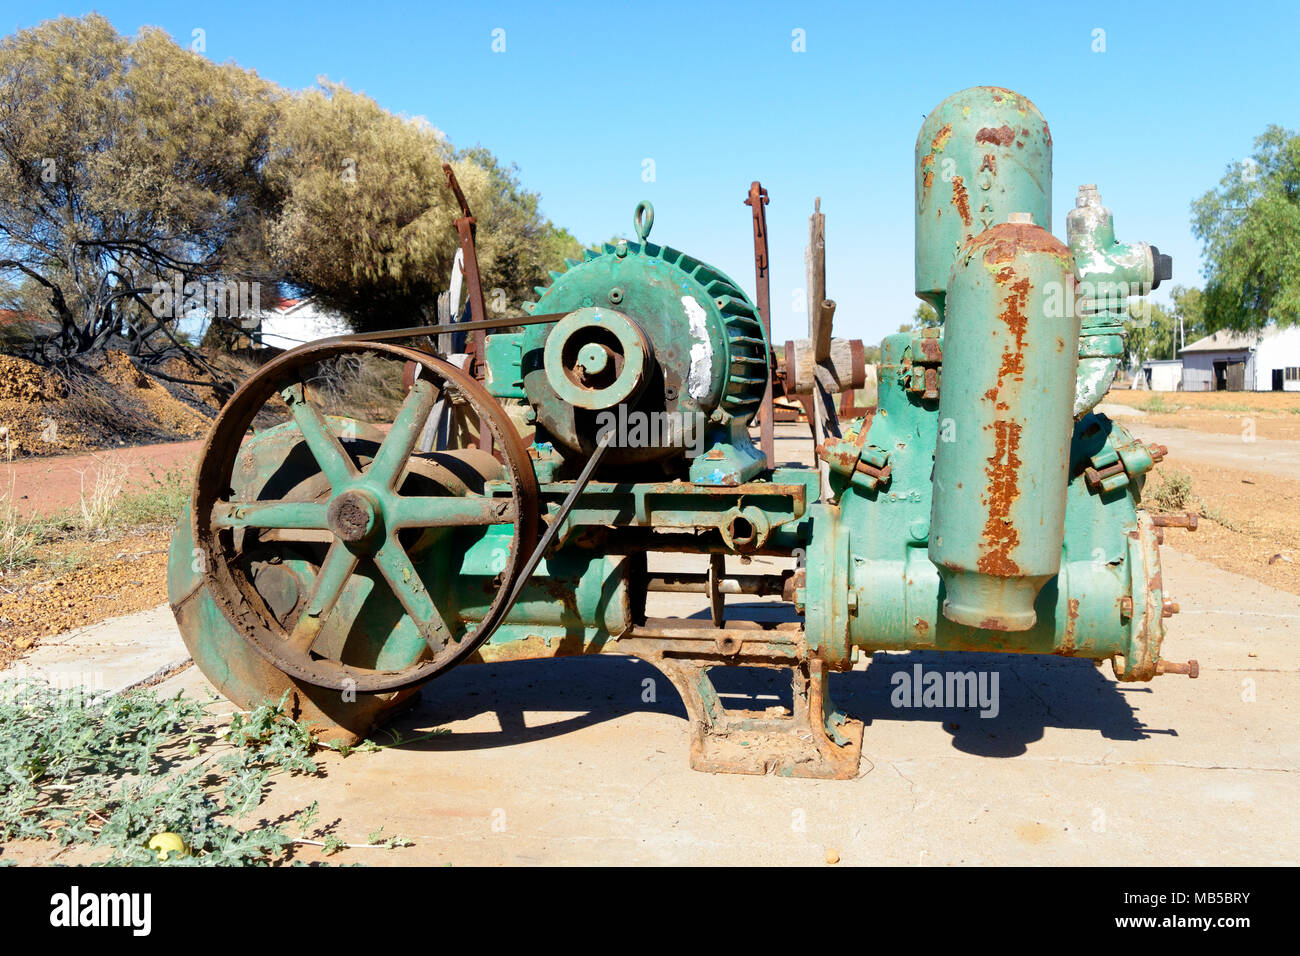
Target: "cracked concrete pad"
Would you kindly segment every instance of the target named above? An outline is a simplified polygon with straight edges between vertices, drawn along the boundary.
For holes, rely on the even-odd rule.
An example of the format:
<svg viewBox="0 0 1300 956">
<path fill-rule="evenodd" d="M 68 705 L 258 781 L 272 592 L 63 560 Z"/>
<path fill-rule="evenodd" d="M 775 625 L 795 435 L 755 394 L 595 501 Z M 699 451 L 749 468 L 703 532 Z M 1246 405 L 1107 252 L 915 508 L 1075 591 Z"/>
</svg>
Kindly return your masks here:
<svg viewBox="0 0 1300 956">
<path fill-rule="evenodd" d="M 394 725 L 407 742 L 372 753 L 326 757 L 327 779 L 280 778 L 265 809 L 272 817 L 316 801 L 344 839 L 360 839 L 376 827 L 416 840 L 413 848 L 349 853 L 349 861 L 376 864 L 822 864 L 832 848 L 845 864 L 1295 864 L 1300 858 L 1300 826 L 1295 817 L 1300 744 L 1293 730 L 1300 701 L 1300 599 L 1165 547 L 1165 581 L 1185 610 L 1171 621 L 1166 648 L 1175 659 L 1199 658 L 1200 680 L 1168 675 L 1149 684 L 1120 685 L 1105 667 L 1060 658 L 975 655 L 879 654 L 863 669 L 833 677 L 834 695 L 843 708 L 868 721 L 862 774 L 849 782 L 702 774 L 688 769 L 685 713 L 670 686 L 652 667 L 633 659 L 600 657 L 461 667 L 428 685 L 417 706 Z M 944 670 L 988 669 L 999 676 L 999 714 L 982 719 L 977 711 L 893 707 L 891 676 L 917 663 Z M 719 691 L 766 707 L 790 694 L 777 675 L 749 670 L 718 675 Z M 193 668 L 158 688 L 208 690 Z"/>
</svg>

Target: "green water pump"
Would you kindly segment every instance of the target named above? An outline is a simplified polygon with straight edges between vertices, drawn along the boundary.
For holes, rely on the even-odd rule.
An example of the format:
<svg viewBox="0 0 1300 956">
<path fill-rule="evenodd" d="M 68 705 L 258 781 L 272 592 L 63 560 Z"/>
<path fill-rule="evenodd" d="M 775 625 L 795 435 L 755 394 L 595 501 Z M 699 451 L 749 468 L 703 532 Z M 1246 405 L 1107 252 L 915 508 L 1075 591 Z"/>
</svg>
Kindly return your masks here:
<svg viewBox="0 0 1300 956">
<path fill-rule="evenodd" d="M 421 690 L 436 709 L 437 677 L 455 665 L 601 653 L 639 656 L 669 677 L 688 712 L 692 766 L 707 771 L 846 778 L 857 774 L 864 724 L 832 703 L 828 676 L 878 652 L 994 652 L 1109 660 L 1122 682 L 1199 669 L 1163 658 L 1164 620 L 1178 608 L 1164 595 L 1157 550 L 1166 526 L 1194 526 L 1194 517 L 1152 517 L 1139 507 L 1145 475 L 1165 454 L 1094 410 L 1119 369 L 1128 302 L 1170 277 L 1170 260 L 1145 243 L 1121 243 L 1095 185 L 1082 186 L 1063 241 L 1051 235 L 1051 132 L 1032 102 L 1010 90 L 980 86 L 951 96 L 927 116 L 916 145 L 916 294 L 935 308 L 942 325 L 887 336 L 881 344 L 877 405 L 841 424 L 821 415 L 840 375 L 823 342 L 776 353 L 759 310 L 736 282 L 712 266 L 649 238 L 654 214 L 644 202 L 635 213 L 636 238 L 603 244 L 553 274 L 521 316 L 404 329 L 314 342 L 271 360 L 230 399 L 208 437 L 191 503 L 177 527 L 169 562 L 169 593 L 184 639 L 207 678 L 242 707 L 283 697 L 327 738 L 357 740 Z M 749 435 L 771 385 L 805 378 L 818 389 L 816 467 L 776 466 Z M 717 691 L 709 672 L 728 665 L 786 669 L 793 680 L 790 709 L 736 710 Z M 384 366 L 403 384 L 389 407 L 340 408 L 340 380 Z M 431 339 L 457 329 L 479 337 L 465 354 L 437 355 Z M 695 616 L 669 616 L 666 601 L 697 595 Z"/>
</svg>

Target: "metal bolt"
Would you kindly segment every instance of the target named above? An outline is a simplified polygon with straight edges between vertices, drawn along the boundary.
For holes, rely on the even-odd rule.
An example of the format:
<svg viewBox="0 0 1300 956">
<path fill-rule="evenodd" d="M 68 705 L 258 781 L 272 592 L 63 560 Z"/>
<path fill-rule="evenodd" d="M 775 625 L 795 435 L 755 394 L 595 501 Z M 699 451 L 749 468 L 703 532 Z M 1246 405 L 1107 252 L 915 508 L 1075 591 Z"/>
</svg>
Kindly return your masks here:
<svg viewBox="0 0 1300 956">
<path fill-rule="evenodd" d="M 1155 527 L 1180 527 L 1194 532 L 1198 526 L 1198 515 L 1192 512 L 1187 512 L 1183 514 L 1158 515 L 1152 516 L 1152 522 Z"/>
</svg>

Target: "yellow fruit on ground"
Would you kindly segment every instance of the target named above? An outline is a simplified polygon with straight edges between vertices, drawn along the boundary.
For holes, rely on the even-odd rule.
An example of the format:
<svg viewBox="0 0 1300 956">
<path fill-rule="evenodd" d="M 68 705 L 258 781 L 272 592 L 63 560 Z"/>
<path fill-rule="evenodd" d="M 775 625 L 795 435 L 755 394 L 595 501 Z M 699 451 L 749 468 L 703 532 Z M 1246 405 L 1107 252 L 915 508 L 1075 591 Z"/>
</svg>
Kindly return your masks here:
<svg viewBox="0 0 1300 956">
<path fill-rule="evenodd" d="M 160 861 L 166 861 L 173 852 L 180 856 L 186 855 L 187 851 L 185 844 L 181 836 L 172 832 L 163 832 L 152 837 L 147 844 L 149 849 L 157 852 Z"/>
</svg>

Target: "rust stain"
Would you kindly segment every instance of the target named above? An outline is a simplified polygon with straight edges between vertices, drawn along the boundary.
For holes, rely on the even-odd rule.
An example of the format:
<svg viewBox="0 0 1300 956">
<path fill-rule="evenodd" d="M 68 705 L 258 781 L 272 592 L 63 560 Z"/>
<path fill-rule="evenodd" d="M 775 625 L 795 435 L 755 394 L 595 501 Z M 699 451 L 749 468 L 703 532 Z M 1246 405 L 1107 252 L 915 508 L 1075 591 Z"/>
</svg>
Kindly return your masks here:
<svg viewBox="0 0 1300 956">
<path fill-rule="evenodd" d="M 968 196 L 962 177 L 954 176 L 952 181 L 953 197 L 953 202 L 965 226 L 969 228 L 972 221 Z"/>
<path fill-rule="evenodd" d="M 936 133 L 932 139 L 931 144 L 931 151 L 937 151 L 943 149 L 952 132 L 951 124 L 949 123 L 941 127 Z"/>
<path fill-rule="evenodd" d="M 1042 130 L 1046 145 L 1050 148 L 1053 144 L 1048 124 L 1044 121 L 1042 126 Z"/>
<path fill-rule="evenodd" d="M 1044 228 L 1032 223 L 1000 223 L 986 230 L 973 239 L 970 248 L 971 255 L 984 249 L 984 263 L 991 267 L 1012 261 L 1018 252 L 1042 252 L 1056 256 L 1072 270 L 1073 264 L 1069 248 Z"/>
<path fill-rule="evenodd" d="M 1019 574 L 1018 566 L 1011 556 L 1019 543 L 1018 531 L 1009 521 L 1011 506 L 1019 496 L 1018 473 L 1022 462 L 1017 453 L 1020 440 L 1021 426 L 1015 421 L 995 421 L 993 425 L 995 433 L 995 453 L 987 459 L 989 466 L 986 470 L 989 480 L 988 518 L 982 535 L 988 548 L 977 561 L 977 570 L 984 574 L 1000 577 L 1013 577 Z"/>
<path fill-rule="evenodd" d="M 1067 623 L 1062 643 L 1056 653 L 1066 656 L 1073 656 L 1076 649 L 1075 637 L 1080 605 L 1079 598 L 1070 598 L 1067 603 Z"/>
<path fill-rule="evenodd" d="M 1009 146 L 1015 138 L 1016 134 L 1014 129 L 1006 125 L 997 128 L 985 127 L 976 132 L 976 143 L 993 144 L 1004 146 Z"/>
<path fill-rule="evenodd" d="M 977 568 L 981 573 L 1002 577 L 1017 576 L 1019 569 L 1012 556 L 1019 543 L 1018 531 L 1009 520 L 1012 505 L 1019 496 L 1018 477 L 1022 462 L 1018 455 L 1021 427 L 1018 422 L 1002 419 L 991 424 L 995 437 L 994 455 L 988 458 L 988 516 L 982 537 L 988 548 L 977 561 Z M 1031 282 L 1027 276 L 1012 282 L 1015 272 L 1007 267 L 1000 271 L 1012 273 L 1000 280 L 1011 285 L 1000 317 L 1014 336 L 1014 346 L 1004 350 L 996 384 L 984 397 L 995 400 L 1000 396 L 1007 376 L 1022 376 L 1024 369 L 1024 338 L 1027 326 L 1026 306 Z"/>
</svg>

